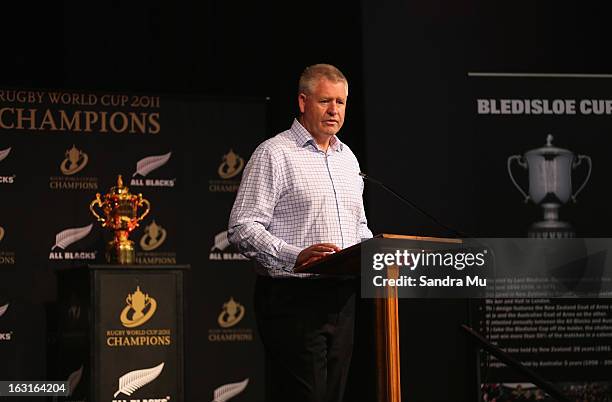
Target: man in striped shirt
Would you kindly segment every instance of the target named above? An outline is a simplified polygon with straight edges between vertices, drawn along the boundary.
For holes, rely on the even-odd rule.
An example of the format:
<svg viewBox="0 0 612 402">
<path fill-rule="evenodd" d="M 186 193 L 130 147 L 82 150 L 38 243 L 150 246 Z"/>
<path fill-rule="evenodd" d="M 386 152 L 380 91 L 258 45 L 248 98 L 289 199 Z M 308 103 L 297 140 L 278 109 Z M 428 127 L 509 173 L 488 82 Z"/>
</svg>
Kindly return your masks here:
<svg viewBox="0 0 612 402">
<path fill-rule="evenodd" d="M 306 68 L 299 79 L 298 101 L 300 114 L 289 129 L 260 144 L 248 161 L 230 217 L 228 232 L 230 242 L 246 256 L 255 260 L 258 277 L 255 292 L 255 306 L 258 328 L 266 351 L 267 401 L 342 401 L 352 351 L 355 295 L 355 282 L 351 280 L 294 272 L 297 268 L 373 236 L 367 225 L 362 198 L 363 184 L 357 159 L 348 146 L 335 136 L 343 125 L 348 91 L 348 82 L 340 70 L 328 64 L 318 64 Z"/>
</svg>

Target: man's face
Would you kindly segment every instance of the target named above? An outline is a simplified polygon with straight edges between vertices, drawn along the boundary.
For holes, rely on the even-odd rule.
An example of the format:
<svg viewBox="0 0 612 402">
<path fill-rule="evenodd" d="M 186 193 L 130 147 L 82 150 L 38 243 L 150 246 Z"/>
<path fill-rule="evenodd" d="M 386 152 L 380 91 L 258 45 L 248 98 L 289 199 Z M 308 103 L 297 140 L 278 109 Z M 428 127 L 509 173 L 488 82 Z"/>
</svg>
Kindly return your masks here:
<svg viewBox="0 0 612 402">
<path fill-rule="evenodd" d="M 348 89 L 345 82 L 332 82 L 325 78 L 321 78 L 314 86 L 312 93 L 308 94 L 300 93 L 298 99 L 300 110 L 302 114 L 301 123 L 318 141 L 326 141 L 338 132 L 343 124 L 344 120 Z"/>
</svg>

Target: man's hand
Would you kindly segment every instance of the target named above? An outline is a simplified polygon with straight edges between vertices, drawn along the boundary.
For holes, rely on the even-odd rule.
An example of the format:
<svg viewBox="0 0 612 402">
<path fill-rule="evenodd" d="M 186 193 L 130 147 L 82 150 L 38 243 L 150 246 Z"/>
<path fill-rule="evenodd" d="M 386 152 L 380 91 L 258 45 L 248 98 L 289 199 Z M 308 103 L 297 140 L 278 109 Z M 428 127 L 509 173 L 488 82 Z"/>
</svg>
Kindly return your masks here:
<svg viewBox="0 0 612 402">
<path fill-rule="evenodd" d="M 330 243 L 318 243 L 304 249 L 300 252 L 297 258 L 295 267 L 298 267 L 309 264 L 330 254 L 342 250 L 334 244 Z"/>
</svg>

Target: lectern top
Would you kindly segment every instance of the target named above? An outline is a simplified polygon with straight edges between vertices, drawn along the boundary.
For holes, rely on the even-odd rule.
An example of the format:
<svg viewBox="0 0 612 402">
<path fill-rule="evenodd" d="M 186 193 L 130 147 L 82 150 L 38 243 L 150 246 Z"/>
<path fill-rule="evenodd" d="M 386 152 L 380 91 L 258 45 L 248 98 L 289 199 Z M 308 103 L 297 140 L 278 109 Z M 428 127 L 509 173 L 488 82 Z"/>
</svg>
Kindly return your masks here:
<svg viewBox="0 0 612 402">
<path fill-rule="evenodd" d="M 312 263 L 295 268 L 294 271 L 298 273 L 306 272 L 313 273 L 339 275 L 359 275 L 360 269 L 361 248 L 363 243 L 369 240 L 359 243 L 335 253 L 331 254 Z M 420 236 L 381 233 L 374 236 L 374 239 L 409 240 L 436 243 L 459 244 L 463 242 L 462 239 L 454 238 L 444 238 Z"/>
<path fill-rule="evenodd" d="M 394 234 L 381 233 L 374 236 L 375 238 L 396 239 L 401 239 L 421 241 L 437 242 L 450 243 L 458 243 L 456 244 L 462 243 L 462 239 L 456 238 L 427 237 L 427 236 L 404 235 Z"/>
</svg>

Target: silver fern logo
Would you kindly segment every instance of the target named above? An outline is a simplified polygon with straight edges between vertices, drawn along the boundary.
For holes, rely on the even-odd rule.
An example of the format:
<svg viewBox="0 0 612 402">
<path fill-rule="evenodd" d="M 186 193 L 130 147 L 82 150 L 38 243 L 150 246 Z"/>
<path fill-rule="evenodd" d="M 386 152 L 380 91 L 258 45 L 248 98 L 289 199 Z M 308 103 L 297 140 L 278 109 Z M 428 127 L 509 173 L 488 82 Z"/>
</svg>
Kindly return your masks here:
<svg viewBox="0 0 612 402">
<path fill-rule="evenodd" d="M 247 260 L 247 258 L 241 254 L 233 251 L 234 250 L 230 247 L 230 243 L 228 239 L 228 231 L 223 231 L 214 236 L 214 243 L 210 251 L 209 256 L 209 260 Z"/>
<path fill-rule="evenodd" d="M 11 175 L 7 176 L 1 176 L 0 174 L 0 184 L 13 184 L 15 181 L 16 177 L 15 173 Z M 10 146 L 9 148 L 8 148 L 1 150 L 0 151 L 0 162 L 6 158 L 7 158 L 11 150 Z"/>
<path fill-rule="evenodd" d="M 0 161 L 4 160 L 9 154 L 11 150 L 11 147 L 8 148 L 3 150 L 0 150 Z"/>
<path fill-rule="evenodd" d="M 86 237 L 92 230 L 93 224 L 89 224 L 89 225 L 82 227 L 67 229 L 60 232 L 56 235 L 55 245 L 50 249 L 53 250 L 59 248 L 63 250 L 70 245 Z"/>
<path fill-rule="evenodd" d="M 0 333 L 0 342 L 3 341 L 11 341 L 12 335 L 13 335 L 13 331 L 5 333 Z M 4 304 L 6 305 L 0 306 L 0 317 L 5 314 L 9 306 L 9 303 Z"/>
<path fill-rule="evenodd" d="M 67 380 L 68 386 L 68 391 L 67 396 L 71 396 L 81 380 L 84 366 L 82 364 L 79 369 L 75 371 L 70 374 Z"/>
<path fill-rule="evenodd" d="M 225 402 L 229 400 L 239 394 L 245 390 L 249 382 L 249 378 L 248 378 L 240 382 L 234 383 L 230 383 L 219 387 L 214 391 L 213 398 L 214 398 L 212 402 Z"/>
<path fill-rule="evenodd" d="M 228 238 L 228 231 L 224 231 L 217 234 L 214 239 L 214 244 L 211 249 L 211 251 L 213 251 L 217 250 L 222 251 L 229 247 L 230 245 Z"/>
<path fill-rule="evenodd" d="M 167 154 L 160 155 L 147 157 L 137 162 L 136 172 L 133 175 L 134 178 L 137 174 L 144 177 L 148 175 L 152 171 L 162 166 L 167 163 L 171 156 L 172 152 L 168 152 Z"/>
<path fill-rule="evenodd" d="M 78 321 L 81 315 L 81 309 L 80 305 L 76 304 L 73 304 L 68 308 L 67 313 L 70 320 L 74 321 Z"/>
<path fill-rule="evenodd" d="M 151 368 L 135 370 L 127 373 L 120 377 L 118 383 L 118 389 L 114 394 L 115 399 L 120 393 L 130 396 L 133 392 L 155 380 L 161 373 L 165 363 L 163 362 L 158 365 Z"/>
<path fill-rule="evenodd" d="M 174 187 L 176 182 L 176 178 L 144 178 L 151 172 L 166 164 L 169 160 L 173 152 L 168 152 L 167 154 L 151 156 L 144 158 L 137 162 L 136 170 L 133 174 L 130 183 L 131 186 L 160 187 Z"/>
</svg>

